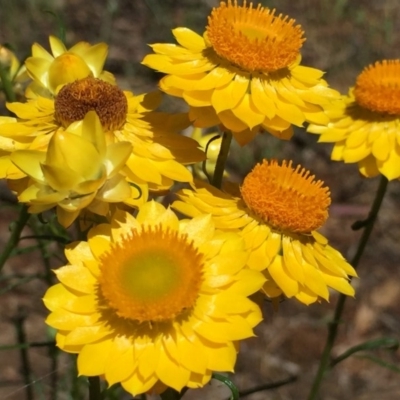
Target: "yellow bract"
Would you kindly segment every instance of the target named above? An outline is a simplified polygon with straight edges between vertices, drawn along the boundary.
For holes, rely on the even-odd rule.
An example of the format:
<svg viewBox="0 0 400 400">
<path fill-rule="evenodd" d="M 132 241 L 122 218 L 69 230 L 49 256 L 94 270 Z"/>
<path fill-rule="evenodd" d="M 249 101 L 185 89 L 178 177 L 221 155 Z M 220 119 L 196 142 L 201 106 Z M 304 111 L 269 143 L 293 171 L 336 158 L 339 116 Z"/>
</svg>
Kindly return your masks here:
<svg viewBox="0 0 400 400">
<path fill-rule="evenodd" d="M 161 94 L 157 92 L 135 96 L 130 92 L 123 92 L 117 87 L 97 79 L 88 77 L 67 85 L 55 96 L 55 100 L 41 96 L 31 90 L 27 103 L 8 103 L 7 107 L 19 118 L 0 117 L 0 149 L 10 153 L 16 150 L 26 149 L 46 151 L 51 136 L 57 129 L 66 127 L 71 123 L 82 118 L 91 109 L 98 111 L 108 143 L 128 142 L 132 144 L 132 152 L 127 162 L 127 173 L 130 180 L 140 187 L 145 196 L 141 199 L 146 202 L 148 190 L 159 192 L 167 190 L 173 185 L 174 181 L 192 182 L 192 175 L 185 165 L 201 161 L 206 157 L 196 141 L 177 133 L 189 124 L 186 114 L 169 114 L 155 111 L 161 100 Z M 9 154 L 0 159 L 0 177 L 11 179 L 22 179 L 26 175 L 15 169 L 9 160 Z"/>
<path fill-rule="evenodd" d="M 89 232 L 89 241 L 75 243 L 66 248 L 67 265 L 55 271 L 60 282 L 49 289 L 44 297 L 44 303 L 51 312 L 46 322 L 58 331 L 56 338 L 58 346 L 64 351 L 78 354 L 78 371 L 80 375 L 93 376 L 102 375 L 109 385 L 119 382 L 133 396 L 153 390 L 158 392 L 170 387 L 178 391 L 184 387 L 197 388 L 209 383 L 213 371 L 233 371 L 236 359 L 237 341 L 253 336 L 253 327 L 261 321 L 260 309 L 247 297 L 259 290 L 265 280 L 262 274 L 246 267 L 247 254 L 240 236 L 235 233 L 226 233 L 216 230 L 210 216 L 203 215 L 190 220 L 180 221 L 172 211 L 155 202 L 148 202 L 141 207 L 136 218 L 119 210 L 108 224 L 99 225 Z"/>
<path fill-rule="evenodd" d="M 178 44 L 155 44 L 151 46 L 155 54 L 146 55 L 142 63 L 167 75 L 161 79 L 160 86 L 163 91 L 174 96 L 182 97 L 190 107 L 189 116 L 195 126 L 206 127 L 221 124 L 232 132 L 239 144 L 244 145 L 250 141 L 261 131 L 265 130 L 282 139 L 289 139 L 292 135 L 292 125 L 301 126 L 306 122 L 313 122 L 322 124 L 330 122 L 323 110 L 332 100 L 338 97 L 338 93 L 328 87 L 327 83 L 322 79 L 323 72 L 318 70 L 300 65 L 301 59 L 299 49 L 303 41 L 301 28 L 286 17 L 277 16 L 272 12 L 260 6 L 254 9 L 251 2 L 248 8 L 246 1 L 242 7 L 230 1 L 214 9 L 210 17 L 207 31 L 203 37 L 185 27 L 172 30 Z"/>
<path fill-rule="evenodd" d="M 115 80 L 112 74 L 103 70 L 108 51 L 108 47 L 106 43 L 99 43 L 95 45 L 91 45 L 86 42 L 80 42 L 68 49 L 65 46 L 58 38 L 50 35 L 49 39 L 51 50 L 51 54 L 37 43 L 33 44 L 32 49 L 32 56 L 28 58 L 25 63 L 29 76 L 35 81 L 33 86 L 38 85 L 54 94 L 64 85 L 89 76 L 102 79 L 110 83 L 114 84 Z"/>
<path fill-rule="evenodd" d="M 289 298 L 294 297 L 306 305 L 322 299 L 329 300 L 329 287 L 348 295 L 354 295 L 354 291 L 349 282 L 349 276 L 356 276 L 356 272 L 346 261 L 340 253 L 328 245 L 327 239 L 313 229 L 322 224 L 327 214 L 326 209 L 330 202 L 328 189 L 321 187 L 321 182 L 315 182 L 308 171 L 292 168 L 291 163 L 280 166 L 273 162 L 263 164 L 250 174 L 250 181 L 242 186 L 242 198 L 238 185 L 229 184 L 224 192 L 204 183 L 197 182 L 193 190 L 185 189 L 178 192 L 179 200 L 174 202 L 172 207 L 187 216 L 196 217 L 204 213 L 211 214 L 216 227 L 228 232 L 240 232 L 245 242 L 249 257 L 248 265 L 255 270 L 263 271 L 267 280 L 262 290 L 269 298 L 275 298 L 283 294 Z M 266 187 L 255 187 L 264 183 L 263 173 L 265 175 Z M 271 197 L 269 202 L 265 197 Z"/>
<path fill-rule="evenodd" d="M 25 189 L 18 194 L 19 201 L 30 204 L 29 212 L 39 213 L 56 206 L 59 222 L 64 226 L 69 226 L 84 208 L 103 215 L 108 213 L 108 203 L 131 202 L 131 198 L 137 198 L 142 195 L 137 189 L 130 185 L 125 176 L 120 173 L 124 167 L 132 151 L 132 145 L 127 142 L 123 142 L 107 145 L 105 141 L 105 135 L 97 115 L 92 111 L 87 114 L 82 123 L 71 125 L 69 129 L 65 131 L 61 130 L 54 133 L 49 143 L 48 152 L 29 150 L 22 150 L 13 152 L 10 157 L 12 162 L 28 176 L 32 179 Z"/>
<path fill-rule="evenodd" d="M 400 89 L 399 75 L 400 71 L 400 60 L 383 60 L 365 68 L 357 79 L 355 87 L 350 89 L 348 95 L 335 102 L 325 112 L 331 122 L 325 124 L 317 123 L 311 124 L 307 130 L 320 135 L 319 142 L 326 142 L 335 143 L 331 156 L 333 160 L 349 163 L 358 163 L 359 170 L 365 177 L 373 177 L 380 174 L 391 180 L 400 178 L 400 105 L 399 101 Z"/>
</svg>

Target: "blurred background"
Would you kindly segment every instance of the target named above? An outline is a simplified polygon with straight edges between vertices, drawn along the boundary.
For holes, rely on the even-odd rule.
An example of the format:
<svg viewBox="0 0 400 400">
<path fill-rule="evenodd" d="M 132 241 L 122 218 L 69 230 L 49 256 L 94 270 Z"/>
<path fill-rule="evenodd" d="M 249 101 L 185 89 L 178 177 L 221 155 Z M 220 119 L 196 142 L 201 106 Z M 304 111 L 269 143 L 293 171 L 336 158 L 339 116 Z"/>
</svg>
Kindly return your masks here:
<svg viewBox="0 0 400 400">
<path fill-rule="evenodd" d="M 109 44 L 109 57 L 105 68 L 115 74 L 120 86 L 137 94 L 156 89 L 160 75 L 141 65 L 141 60 L 150 51 L 148 44 L 159 42 L 173 42 L 172 27 L 185 26 L 202 35 L 210 9 L 220 3 L 215 0 L 102 0 L 95 1 L 70 0 L 0 0 L 0 43 L 8 43 L 21 60 L 29 56 L 32 43 L 37 42 L 49 50 L 48 35 L 58 33 L 57 15 L 66 27 L 68 48 L 80 40 L 94 44 L 103 41 Z M 400 58 L 400 9 L 398 0 L 269 0 L 260 3 L 294 19 L 303 27 L 307 39 L 302 50 L 303 64 L 324 70 L 326 79 L 332 87 L 345 94 L 365 66 L 378 60 Z M 326 324 L 332 316 L 338 296 L 333 292 L 330 302 L 307 307 L 292 300 L 283 302 L 276 313 L 269 303 L 265 304 L 265 320 L 257 329 L 258 337 L 242 343 L 234 381 L 241 390 L 297 376 L 297 381 L 273 390 L 264 391 L 244 397 L 250 400 L 306 400 L 326 338 Z M 400 338 L 400 183 L 392 181 L 368 247 L 359 266 L 359 279 L 354 280 L 357 298 L 348 300 L 339 337 L 333 352 L 337 355 L 360 342 L 381 337 Z M 316 144 L 317 137 L 299 128 L 290 142 L 282 142 L 268 135 L 261 135 L 243 149 L 234 144 L 229 159 L 229 169 L 232 179 L 239 181 L 256 163 L 265 158 L 291 159 L 309 169 L 331 188 L 333 202 L 328 221 L 321 231 L 349 260 L 354 253 L 361 232 L 350 230 L 354 221 L 366 218 L 380 178 L 362 179 L 355 164 L 346 165 L 330 161 L 330 144 Z M 47 313 L 40 300 L 47 286 L 44 279 L 45 265 L 56 267 L 63 263 L 58 245 L 47 246 L 44 255 L 28 250 L 37 242 L 27 239 L 21 244 L 27 250 L 9 260 L 0 283 L 0 346 L 11 346 L 20 341 L 40 343 L 49 339 L 49 333 L 43 321 Z M 62 354 L 57 364 L 52 364 L 49 350 L 38 345 L 25 353 L 31 366 L 28 388 L 21 368 L 23 355 L 19 350 L 9 349 L 0 352 L 0 400 L 24 400 L 30 394 L 34 400 L 49 399 L 49 387 L 57 381 L 59 399 L 80 399 L 82 381 L 71 388 L 71 379 L 76 373 L 73 359 Z M 400 398 L 400 376 L 398 372 L 378 365 L 366 357 L 352 357 L 341 363 L 326 377 L 321 393 L 322 400 L 396 400 Z M 0 250 L 9 236 L 8 227 L 17 214 L 12 202 L 0 202 Z M 382 351 L 368 353 L 400 368 L 400 352 Z M 190 391 L 184 398 L 228 398 L 227 392 L 204 393 Z M 182 110 L 185 106 L 177 99 L 168 99 L 164 105 L 165 109 Z M 4 186 L 0 186 L 2 198 L 12 199 Z"/>
</svg>

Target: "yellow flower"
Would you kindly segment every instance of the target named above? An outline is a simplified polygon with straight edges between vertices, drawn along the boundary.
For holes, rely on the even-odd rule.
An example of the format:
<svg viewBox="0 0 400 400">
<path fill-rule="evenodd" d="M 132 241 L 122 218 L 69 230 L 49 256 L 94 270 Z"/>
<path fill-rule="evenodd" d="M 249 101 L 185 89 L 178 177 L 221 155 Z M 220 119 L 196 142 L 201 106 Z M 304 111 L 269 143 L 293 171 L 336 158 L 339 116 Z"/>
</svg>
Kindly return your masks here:
<svg viewBox="0 0 400 400">
<path fill-rule="evenodd" d="M 327 209 L 330 203 L 330 196 L 328 188 L 324 187 L 322 181 L 315 181 L 309 172 L 297 166 L 294 170 L 291 162 L 280 165 L 275 161 L 265 161 L 258 165 L 246 177 L 241 187 L 232 184 L 225 193 L 206 184 L 198 184 L 194 190 L 185 189 L 177 193 L 180 200 L 173 203 L 172 207 L 185 215 L 194 217 L 203 213 L 211 213 L 216 227 L 228 231 L 240 231 L 246 243 L 246 247 L 250 253 L 248 264 L 253 269 L 263 271 L 267 279 L 262 291 L 269 297 L 274 298 L 283 294 L 288 297 L 294 297 L 303 303 L 309 304 L 321 299 L 329 300 L 329 287 L 342 293 L 353 296 L 354 290 L 348 282 L 348 275 L 356 277 L 356 272 L 345 260 L 340 253 L 328 245 L 328 240 L 317 231 L 323 224 L 328 216 Z"/>
<path fill-rule="evenodd" d="M 32 49 L 32 56 L 28 58 L 25 62 L 28 74 L 34 81 L 33 87 L 38 85 L 46 89 L 53 94 L 57 92 L 62 85 L 90 76 L 90 77 L 99 78 L 112 84 L 116 83 L 113 74 L 102 70 L 108 53 L 108 47 L 106 43 L 99 43 L 93 46 L 86 42 L 80 42 L 67 49 L 60 39 L 50 35 L 49 39 L 51 50 L 51 54 L 37 43 L 33 44 Z"/>
<path fill-rule="evenodd" d="M 0 44 L 0 63 L 1 67 L 5 70 L 8 75 L 9 80 L 12 82 L 21 81 L 27 78 L 25 68 L 21 68 L 20 62 L 14 53 L 8 48 Z M 1 78 L 0 81 L 1 84 Z"/>
<path fill-rule="evenodd" d="M 8 103 L 7 107 L 19 118 L 0 117 L 0 137 L 11 139 L 12 147 L 8 141 L 8 152 L 20 149 L 32 149 L 45 151 L 52 134 L 59 128 L 65 129 L 72 123 L 83 119 L 88 111 L 93 110 L 97 112 L 109 142 L 131 142 L 133 150 L 127 162 L 127 173 L 131 181 L 139 185 L 148 185 L 151 191 L 160 191 L 169 189 L 175 181 L 192 182 L 192 175 L 184 165 L 204 160 L 204 154 L 198 147 L 196 140 L 175 133 L 188 125 L 186 114 L 170 115 L 153 111 L 159 104 L 161 97 L 159 92 L 135 96 L 129 91 L 124 92 L 116 86 L 99 79 L 88 77 L 63 86 L 54 99 L 38 96 L 33 93 L 27 103 Z M 25 175 L 12 169 L 6 155 L 0 162 L 0 177 L 15 179 L 21 178 Z"/>
<path fill-rule="evenodd" d="M 337 98 L 337 92 L 327 87 L 327 83 L 321 79 L 324 72 L 300 65 L 300 49 L 304 41 L 302 28 L 292 19 L 275 14 L 275 10 L 266 9 L 259 4 L 256 8 L 244 1 L 242 6 L 229 0 L 213 10 L 208 19 L 208 25 L 203 37 L 186 28 L 178 28 L 172 31 L 179 45 L 169 44 L 155 44 L 151 46 L 156 54 L 147 55 L 143 61 L 144 65 L 167 74 L 160 82 L 161 89 L 171 95 L 182 97 L 190 107 L 189 115 L 195 126 L 206 127 L 221 123 L 232 132 L 238 142 L 243 145 L 251 141 L 259 131 L 265 130 L 282 139 L 289 139 L 292 135 L 292 125 L 302 126 L 304 122 L 326 123 L 328 119 L 323 111 L 332 98 Z"/>
<path fill-rule="evenodd" d="M 63 226 L 68 227 L 77 217 L 84 208 L 101 215 L 107 215 L 109 203 L 125 202 L 136 206 L 134 199 L 138 199 L 143 195 L 146 199 L 147 193 L 142 194 L 138 189 L 130 185 L 125 176 L 120 173 L 132 151 L 132 145 L 127 142 L 114 143 L 107 146 L 103 129 L 95 112 L 91 111 L 85 117 L 83 121 L 72 124 L 66 131 L 60 130 L 53 135 L 47 152 L 31 150 L 21 150 L 11 153 L 11 161 L 31 179 L 26 188 L 20 192 L 18 197 L 19 201 L 30 204 L 29 213 L 40 213 L 57 205 L 57 218 Z"/>
<path fill-rule="evenodd" d="M 245 268 L 247 257 L 242 240 L 237 234 L 216 231 L 210 216 L 203 215 L 193 219 L 180 221 L 172 211 L 155 202 L 149 202 L 142 206 L 136 218 L 125 212 L 116 213 L 110 224 L 100 225 L 90 230 L 88 242 L 78 242 L 67 247 L 66 254 L 69 264 L 55 271 L 60 283 L 50 288 L 44 296 L 45 305 L 51 312 L 46 322 L 58 331 L 56 338 L 57 344 L 64 351 L 78 354 L 78 370 L 80 375 L 93 376 L 102 375 L 110 385 L 120 382 L 127 391 L 135 395 L 159 388 L 171 387 L 179 391 L 184 387 L 195 388 L 205 385 L 210 379 L 212 371 L 233 371 L 236 357 L 236 341 L 253 336 L 253 327 L 261 321 L 260 309 L 247 298 L 262 286 L 264 279 L 261 273 Z"/>
<path fill-rule="evenodd" d="M 308 127 L 308 132 L 320 134 L 319 142 L 335 142 L 331 158 L 337 161 L 343 161 L 347 163 L 358 163 L 359 170 L 365 177 L 372 177 L 381 174 L 390 180 L 400 178 L 400 60 L 384 60 L 367 66 L 357 78 L 355 86 L 350 89 L 348 96 L 343 96 L 342 100 L 335 103 L 327 112 L 331 122 L 327 124 L 313 124 Z"/>
</svg>

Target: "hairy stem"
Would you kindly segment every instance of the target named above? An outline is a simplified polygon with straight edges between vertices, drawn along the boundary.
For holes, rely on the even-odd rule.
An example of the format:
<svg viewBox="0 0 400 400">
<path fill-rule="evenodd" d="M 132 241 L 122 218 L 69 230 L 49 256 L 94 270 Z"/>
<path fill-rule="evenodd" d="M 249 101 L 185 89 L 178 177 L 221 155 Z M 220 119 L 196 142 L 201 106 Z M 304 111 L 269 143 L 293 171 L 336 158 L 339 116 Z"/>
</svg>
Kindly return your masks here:
<svg viewBox="0 0 400 400">
<path fill-rule="evenodd" d="M 331 352 L 337 336 L 339 326 L 347 297 L 346 295 L 340 294 L 336 307 L 333 319 L 328 325 L 328 333 L 326 343 L 320 361 L 319 367 L 312 386 L 308 400 L 316 400 L 325 372 L 330 368 Z M 358 245 L 357 250 L 352 260 L 351 265 L 356 269 L 366 247 L 372 231 L 387 188 L 388 182 L 387 177 L 381 176 L 381 178 L 377 192 L 368 217 L 363 223 L 364 229 Z"/>
</svg>

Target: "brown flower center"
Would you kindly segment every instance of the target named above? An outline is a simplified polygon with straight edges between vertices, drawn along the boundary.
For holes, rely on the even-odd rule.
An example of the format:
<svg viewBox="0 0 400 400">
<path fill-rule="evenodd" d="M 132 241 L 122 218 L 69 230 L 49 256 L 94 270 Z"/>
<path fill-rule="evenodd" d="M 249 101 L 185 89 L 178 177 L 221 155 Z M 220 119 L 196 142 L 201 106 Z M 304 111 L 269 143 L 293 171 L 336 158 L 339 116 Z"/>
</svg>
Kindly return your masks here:
<svg viewBox="0 0 400 400">
<path fill-rule="evenodd" d="M 91 77 L 87 77 L 73 82 L 62 87 L 55 99 L 55 120 L 66 129 L 72 123 L 83 119 L 88 112 L 94 110 L 98 115 L 104 130 L 116 130 L 122 127 L 126 120 L 128 106 L 126 97 L 122 91 L 117 87 L 102 80 Z"/>
</svg>

